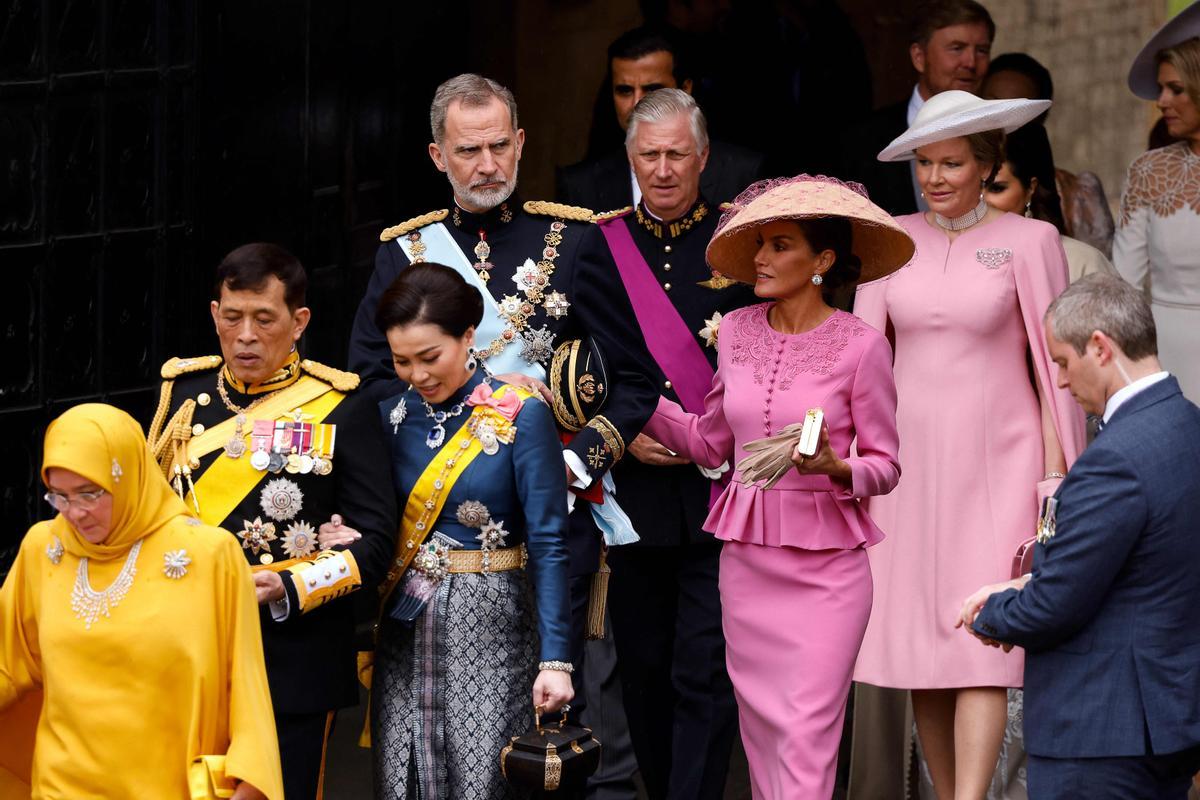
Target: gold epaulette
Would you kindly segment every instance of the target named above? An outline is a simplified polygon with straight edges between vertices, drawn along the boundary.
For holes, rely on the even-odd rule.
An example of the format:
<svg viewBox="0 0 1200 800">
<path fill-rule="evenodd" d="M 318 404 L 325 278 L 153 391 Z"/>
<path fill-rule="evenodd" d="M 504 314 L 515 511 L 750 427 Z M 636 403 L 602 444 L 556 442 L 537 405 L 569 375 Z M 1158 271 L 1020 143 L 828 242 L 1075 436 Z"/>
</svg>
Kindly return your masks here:
<svg viewBox="0 0 1200 800">
<path fill-rule="evenodd" d="M 387 242 L 421 227 L 444 220 L 449 213 L 447 209 L 440 209 L 415 217 L 400 224 L 384 229 L 380 235 L 380 242 Z"/>
<path fill-rule="evenodd" d="M 597 223 L 625 215 L 633 210 L 633 206 L 626 206 L 626 207 L 604 212 L 599 212 L 593 215 L 592 221 Z"/>
<path fill-rule="evenodd" d="M 160 371 L 162 379 L 173 380 L 184 374 L 218 368 L 222 363 L 222 359 L 219 355 L 191 358 L 172 358 L 163 365 Z"/>
<path fill-rule="evenodd" d="M 301 368 L 307 373 L 331 385 L 335 389 L 341 392 L 347 392 L 352 391 L 360 385 L 360 377 L 355 373 L 339 370 L 309 359 L 305 359 L 300 362 Z"/>
<path fill-rule="evenodd" d="M 583 222 L 591 222 L 595 215 L 591 210 L 583 207 L 573 206 L 547 201 L 526 201 L 523 206 L 524 211 L 530 214 L 555 217 L 559 219 Z"/>
<path fill-rule="evenodd" d="M 728 211 L 730 209 L 734 207 L 732 202 L 723 202 L 718 205 L 718 210 L 722 212 Z"/>
</svg>

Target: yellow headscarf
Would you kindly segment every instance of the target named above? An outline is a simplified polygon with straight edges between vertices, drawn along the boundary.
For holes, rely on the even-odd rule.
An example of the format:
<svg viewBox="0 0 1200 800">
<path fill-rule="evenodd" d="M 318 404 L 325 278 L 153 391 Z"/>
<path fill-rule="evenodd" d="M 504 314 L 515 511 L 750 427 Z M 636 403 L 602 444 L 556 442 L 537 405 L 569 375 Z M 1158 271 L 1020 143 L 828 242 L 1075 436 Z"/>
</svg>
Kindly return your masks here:
<svg viewBox="0 0 1200 800">
<path fill-rule="evenodd" d="M 111 494 L 113 503 L 110 533 L 102 543 L 92 544 L 82 537 L 62 514 L 57 515 L 50 525 L 71 555 L 99 560 L 123 557 L 135 542 L 155 531 L 174 517 L 188 514 L 187 507 L 172 490 L 154 460 L 140 426 L 130 415 L 112 406 L 101 404 L 82 404 L 69 409 L 51 423 L 46 432 L 41 476 L 44 482 L 50 468 L 63 468 L 84 477 Z"/>
</svg>

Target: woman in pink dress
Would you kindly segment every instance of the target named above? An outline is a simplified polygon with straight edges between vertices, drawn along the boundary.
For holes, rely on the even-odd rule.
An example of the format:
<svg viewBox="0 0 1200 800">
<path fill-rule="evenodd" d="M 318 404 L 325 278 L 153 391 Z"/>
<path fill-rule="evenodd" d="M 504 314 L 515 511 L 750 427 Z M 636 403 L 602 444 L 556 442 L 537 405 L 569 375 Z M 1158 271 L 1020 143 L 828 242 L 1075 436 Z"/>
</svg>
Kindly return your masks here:
<svg viewBox="0 0 1200 800">
<path fill-rule="evenodd" d="M 884 538 L 859 501 L 892 490 L 899 477 L 891 353 L 884 336 L 858 319 L 826 304 L 821 290 L 885 275 L 906 262 L 914 251 L 911 239 L 858 188 L 831 179 L 802 177 L 756 183 L 740 195 L 724 217 L 707 249 L 708 262 L 722 274 L 753 285 L 757 295 L 775 300 L 729 313 L 720 324 L 718 369 L 700 417 L 663 398 L 645 433 L 705 468 L 743 459 L 746 444 L 804 420 L 807 410 L 822 407 L 826 424 L 816 456 L 791 458 L 796 465 L 772 488 L 742 483 L 740 471 L 713 505 L 704 528 L 723 541 L 719 578 L 728 669 L 738 702 L 741 734 L 749 764 L 755 799 L 830 798 L 852 669 L 871 607 L 872 583 L 865 548 Z"/>
<path fill-rule="evenodd" d="M 977 586 L 1009 579 L 1014 549 L 1034 532 L 1039 499 L 1055 489 L 1084 442 L 1083 417 L 1067 392 L 1056 389 L 1041 318 L 1050 301 L 1067 286 L 1067 268 L 1057 232 L 1050 224 L 989 208 L 981 194 L 1003 161 L 1003 136 L 1044 111 L 1050 101 L 984 100 L 957 90 L 931 97 L 908 130 L 878 156 L 889 161 L 916 158 L 916 178 L 932 211 L 898 218 L 918 246 L 912 263 L 888 279 L 859 286 L 854 311 L 893 343 L 904 479 L 894 493 L 870 501 L 871 517 L 890 537 L 869 555 L 877 595 L 854 678 L 878 686 L 910 689 L 918 733 L 938 798 L 983 799 L 997 763 L 1008 709 L 1006 688 L 1022 686 L 1023 653 L 983 647 L 954 626 L 957 610 Z"/>
</svg>

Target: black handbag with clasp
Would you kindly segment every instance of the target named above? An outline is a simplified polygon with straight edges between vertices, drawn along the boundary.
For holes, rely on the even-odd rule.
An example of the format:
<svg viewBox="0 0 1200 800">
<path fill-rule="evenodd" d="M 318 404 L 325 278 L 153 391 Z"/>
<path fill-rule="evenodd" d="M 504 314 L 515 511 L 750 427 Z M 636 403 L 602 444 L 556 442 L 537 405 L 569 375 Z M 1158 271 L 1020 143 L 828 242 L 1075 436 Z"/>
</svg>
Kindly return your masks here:
<svg viewBox="0 0 1200 800">
<path fill-rule="evenodd" d="M 556 726 L 541 726 L 542 707 L 538 705 L 535 709 L 535 730 L 520 736 L 514 736 L 499 754 L 503 776 L 514 787 L 537 792 L 554 792 L 560 789 L 581 789 L 600 764 L 601 743 L 592 736 L 592 729 L 566 724 L 566 713 L 569 707 L 564 707 L 562 717 Z"/>
</svg>

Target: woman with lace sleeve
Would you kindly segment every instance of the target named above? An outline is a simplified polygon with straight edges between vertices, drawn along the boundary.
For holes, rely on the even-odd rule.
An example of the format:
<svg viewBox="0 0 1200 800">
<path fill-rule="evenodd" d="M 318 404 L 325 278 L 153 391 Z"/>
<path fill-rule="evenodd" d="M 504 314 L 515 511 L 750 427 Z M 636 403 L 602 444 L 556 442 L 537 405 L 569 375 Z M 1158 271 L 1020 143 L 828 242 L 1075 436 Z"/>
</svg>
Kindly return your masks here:
<svg viewBox="0 0 1200 800">
<path fill-rule="evenodd" d="M 872 581 L 865 549 L 884 538 L 859 500 L 892 490 L 899 478 L 896 400 L 888 342 L 879 331 L 826 303 L 821 291 L 887 275 L 913 255 L 913 240 L 858 188 L 828 178 L 800 177 L 756 183 L 740 195 L 723 218 L 706 252 L 709 263 L 722 274 L 753 285 L 756 295 L 774 300 L 728 313 L 721 326 L 717 372 L 702 415 L 690 414 L 663 398 L 645 433 L 704 467 L 744 458 L 746 444 L 804 419 L 808 409 L 822 408 L 825 420 L 817 453 L 808 457 L 793 453 L 794 468 L 770 489 L 747 482 L 739 470 L 714 505 L 703 528 L 725 542 L 720 559 L 720 586 L 727 664 L 739 708 L 740 729 L 756 798 L 831 797 L 851 672 L 871 607 Z"/>
<path fill-rule="evenodd" d="M 1177 377 L 1185 395 L 1194 402 L 1200 402 L 1200 361 L 1195 354 L 1200 345 L 1200 3 L 1195 3 L 1166 24 L 1145 46 L 1130 70 L 1129 86 L 1137 96 L 1156 101 L 1169 134 L 1180 141 L 1142 154 L 1130 165 L 1114 241 L 1113 262 L 1122 277 L 1148 293 L 1158 332 L 1159 353 L 1163 366 Z"/>
</svg>

